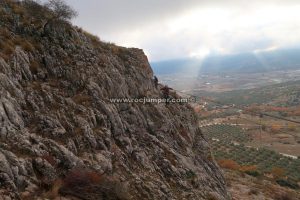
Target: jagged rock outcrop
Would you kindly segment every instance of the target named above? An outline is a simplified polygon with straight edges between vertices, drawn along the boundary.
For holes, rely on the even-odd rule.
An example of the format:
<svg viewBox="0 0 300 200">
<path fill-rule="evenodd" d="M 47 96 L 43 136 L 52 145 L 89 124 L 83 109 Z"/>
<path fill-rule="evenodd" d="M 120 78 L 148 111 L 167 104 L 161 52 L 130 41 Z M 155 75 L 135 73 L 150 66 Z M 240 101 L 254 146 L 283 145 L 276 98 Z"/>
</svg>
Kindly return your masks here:
<svg viewBox="0 0 300 200">
<path fill-rule="evenodd" d="M 221 200 L 230 199 L 225 187 L 224 179 L 219 169 L 211 157 L 208 145 L 197 126 L 197 119 L 192 109 L 186 104 L 169 104 L 115 103 L 110 102 L 110 98 L 160 98 L 160 90 L 155 88 L 152 79 L 153 73 L 145 55 L 141 49 L 125 48 L 97 41 L 93 37 L 77 28 L 67 24 L 50 27 L 46 35 L 33 24 L 24 25 L 21 15 L 0 4 L 1 13 L 8 12 L 14 20 L 1 23 L 1 42 L 20 38 L 31 43 L 33 48 L 27 48 L 22 43 L 13 45 L 13 51 L 7 55 L 1 54 L 0 59 L 0 199 L 43 199 L 43 194 L 48 191 L 42 185 L 50 185 L 58 179 L 65 176 L 70 170 L 77 167 L 88 168 L 112 177 L 127 186 L 130 199 L 205 199 L 214 197 Z M 95 195 L 92 199 L 103 199 Z M 17 3 L 21 8 L 23 4 Z"/>
</svg>

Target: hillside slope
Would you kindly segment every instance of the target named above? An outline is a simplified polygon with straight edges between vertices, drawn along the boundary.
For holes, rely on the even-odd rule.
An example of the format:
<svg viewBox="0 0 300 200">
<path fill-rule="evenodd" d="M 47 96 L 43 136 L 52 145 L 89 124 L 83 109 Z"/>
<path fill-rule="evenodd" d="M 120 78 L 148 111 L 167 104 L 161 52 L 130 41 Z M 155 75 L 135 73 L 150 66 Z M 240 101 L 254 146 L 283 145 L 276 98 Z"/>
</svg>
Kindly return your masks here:
<svg viewBox="0 0 300 200">
<path fill-rule="evenodd" d="M 53 23 L 43 30 L 39 18 L 31 14 L 31 10 L 22 3 L 5 0 L 0 1 L 0 47 L 0 183 L 0 199 L 34 199 L 55 198 L 62 195 L 67 199 L 125 199 L 205 199 L 214 197 L 216 199 L 230 199 L 226 189 L 224 179 L 218 167 L 211 158 L 209 147 L 197 125 L 196 115 L 187 104 L 171 104 L 167 107 L 163 104 L 114 104 L 109 101 L 110 98 L 136 98 L 145 97 L 158 98 L 161 92 L 154 87 L 152 80 L 153 72 L 142 50 L 133 48 L 129 49 L 98 41 L 95 37 L 65 22 Z M 107 194 L 109 189 L 116 197 Z M 127 195 L 121 195 L 126 190 Z M 103 183 L 104 175 L 107 180 Z"/>
</svg>

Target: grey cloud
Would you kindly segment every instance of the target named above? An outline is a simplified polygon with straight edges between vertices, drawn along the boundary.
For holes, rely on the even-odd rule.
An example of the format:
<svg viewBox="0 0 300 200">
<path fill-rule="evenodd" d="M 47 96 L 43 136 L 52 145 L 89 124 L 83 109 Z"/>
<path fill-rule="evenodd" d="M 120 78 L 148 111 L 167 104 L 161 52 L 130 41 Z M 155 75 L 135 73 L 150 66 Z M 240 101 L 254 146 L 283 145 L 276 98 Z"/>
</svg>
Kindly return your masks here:
<svg viewBox="0 0 300 200">
<path fill-rule="evenodd" d="M 199 1 L 195 0 L 150 0 L 107 0 L 89 0 L 85 1 L 73 0 L 67 0 L 68 3 L 78 10 L 80 15 L 74 22 L 94 32 L 106 33 L 110 33 L 121 30 L 135 28 L 140 26 L 144 26 L 151 22 L 164 19 L 169 17 L 179 12 L 181 12 L 199 3 Z"/>
<path fill-rule="evenodd" d="M 256 0 L 252 1 L 246 0 L 84 0 L 67 0 L 68 3 L 78 10 L 80 15 L 74 22 L 94 32 L 107 33 L 143 26 L 154 21 L 162 20 L 173 16 L 195 7 L 206 6 L 240 6 L 248 9 L 250 5 L 254 5 L 262 3 L 271 3 L 278 4 L 283 2 L 279 0 L 268 0 L 260 1 Z M 300 3 L 296 0 L 285 0 L 284 4 L 293 3 Z"/>
<path fill-rule="evenodd" d="M 151 59 L 157 60 L 180 57 L 187 57 L 202 48 L 207 49 L 211 52 L 217 52 L 222 49 L 226 52 L 232 53 L 242 51 L 253 51 L 259 49 L 267 49 L 273 46 L 281 46 L 299 43 L 300 39 L 300 27 L 295 25 L 300 24 L 299 15 L 291 16 L 280 22 L 282 13 L 271 13 L 280 20 L 270 23 L 259 23 L 267 15 L 263 13 L 257 18 L 257 23 L 250 27 L 247 23 L 247 18 L 253 18 L 252 14 L 259 9 L 276 7 L 283 8 L 287 7 L 292 8 L 300 5 L 299 0 L 210 0 L 83 0 L 66 0 L 68 4 L 75 8 L 79 13 L 79 17 L 74 20 L 74 23 L 97 35 L 102 39 L 126 46 L 134 46 L 145 49 Z M 194 30 L 195 24 L 191 23 L 187 29 L 183 28 L 177 30 L 173 33 L 168 26 L 170 21 L 184 15 L 191 10 L 210 8 L 230 11 L 233 16 L 230 16 L 229 26 L 223 30 L 218 30 L 217 33 L 209 29 L 213 26 L 217 27 L 221 25 L 216 19 L 212 20 L 209 17 L 222 16 L 217 13 L 215 15 L 194 20 L 196 24 L 199 20 L 199 29 Z M 245 21 L 234 23 L 241 17 L 243 20 L 246 15 Z M 289 37 L 285 37 L 290 33 Z"/>
</svg>

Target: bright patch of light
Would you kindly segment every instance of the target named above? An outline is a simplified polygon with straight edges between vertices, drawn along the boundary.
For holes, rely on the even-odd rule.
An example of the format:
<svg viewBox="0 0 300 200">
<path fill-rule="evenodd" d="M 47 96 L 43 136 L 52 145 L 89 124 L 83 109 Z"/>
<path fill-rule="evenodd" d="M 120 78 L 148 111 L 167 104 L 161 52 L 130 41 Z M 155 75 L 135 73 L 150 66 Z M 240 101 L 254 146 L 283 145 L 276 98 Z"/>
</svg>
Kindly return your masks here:
<svg viewBox="0 0 300 200">
<path fill-rule="evenodd" d="M 271 47 L 264 49 L 259 49 L 252 51 L 256 54 L 262 52 L 274 51 L 275 50 L 279 49 L 279 47 L 277 46 L 271 46 Z"/>
<path fill-rule="evenodd" d="M 199 59 L 203 58 L 209 54 L 210 52 L 210 50 L 206 48 L 200 48 L 198 49 L 197 49 L 189 54 L 190 57 L 194 57 Z"/>
<path fill-rule="evenodd" d="M 230 12 L 227 10 L 222 9 L 218 8 L 201 8 L 199 9 L 195 9 L 183 14 L 184 15 L 180 16 L 169 22 L 169 27 L 171 32 L 178 32 L 186 30 L 189 31 L 199 31 L 203 30 L 208 31 L 212 33 L 216 33 L 227 28 L 229 23 L 230 23 Z"/>
</svg>

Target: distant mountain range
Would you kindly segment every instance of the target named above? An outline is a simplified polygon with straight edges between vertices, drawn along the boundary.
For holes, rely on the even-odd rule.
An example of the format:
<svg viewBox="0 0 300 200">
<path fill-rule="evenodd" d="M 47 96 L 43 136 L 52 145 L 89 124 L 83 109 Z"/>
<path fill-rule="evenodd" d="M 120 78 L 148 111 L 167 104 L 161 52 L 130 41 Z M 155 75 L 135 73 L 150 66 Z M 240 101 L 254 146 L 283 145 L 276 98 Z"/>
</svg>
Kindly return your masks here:
<svg viewBox="0 0 300 200">
<path fill-rule="evenodd" d="M 192 59 L 189 58 L 185 59 L 171 60 L 156 62 L 151 63 L 153 69 L 156 74 L 161 75 L 181 73 L 189 72 L 205 74 L 214 74 L 245 73 L 249 73 L 264 72 L 280 70 L 300 69 L 300 48 L 298 49 L 284 49 L 269 51 L 254 53 L 246 53 L 226 55 L 221 55 L 207 56 L 204 60 Z"/>
</svg>

